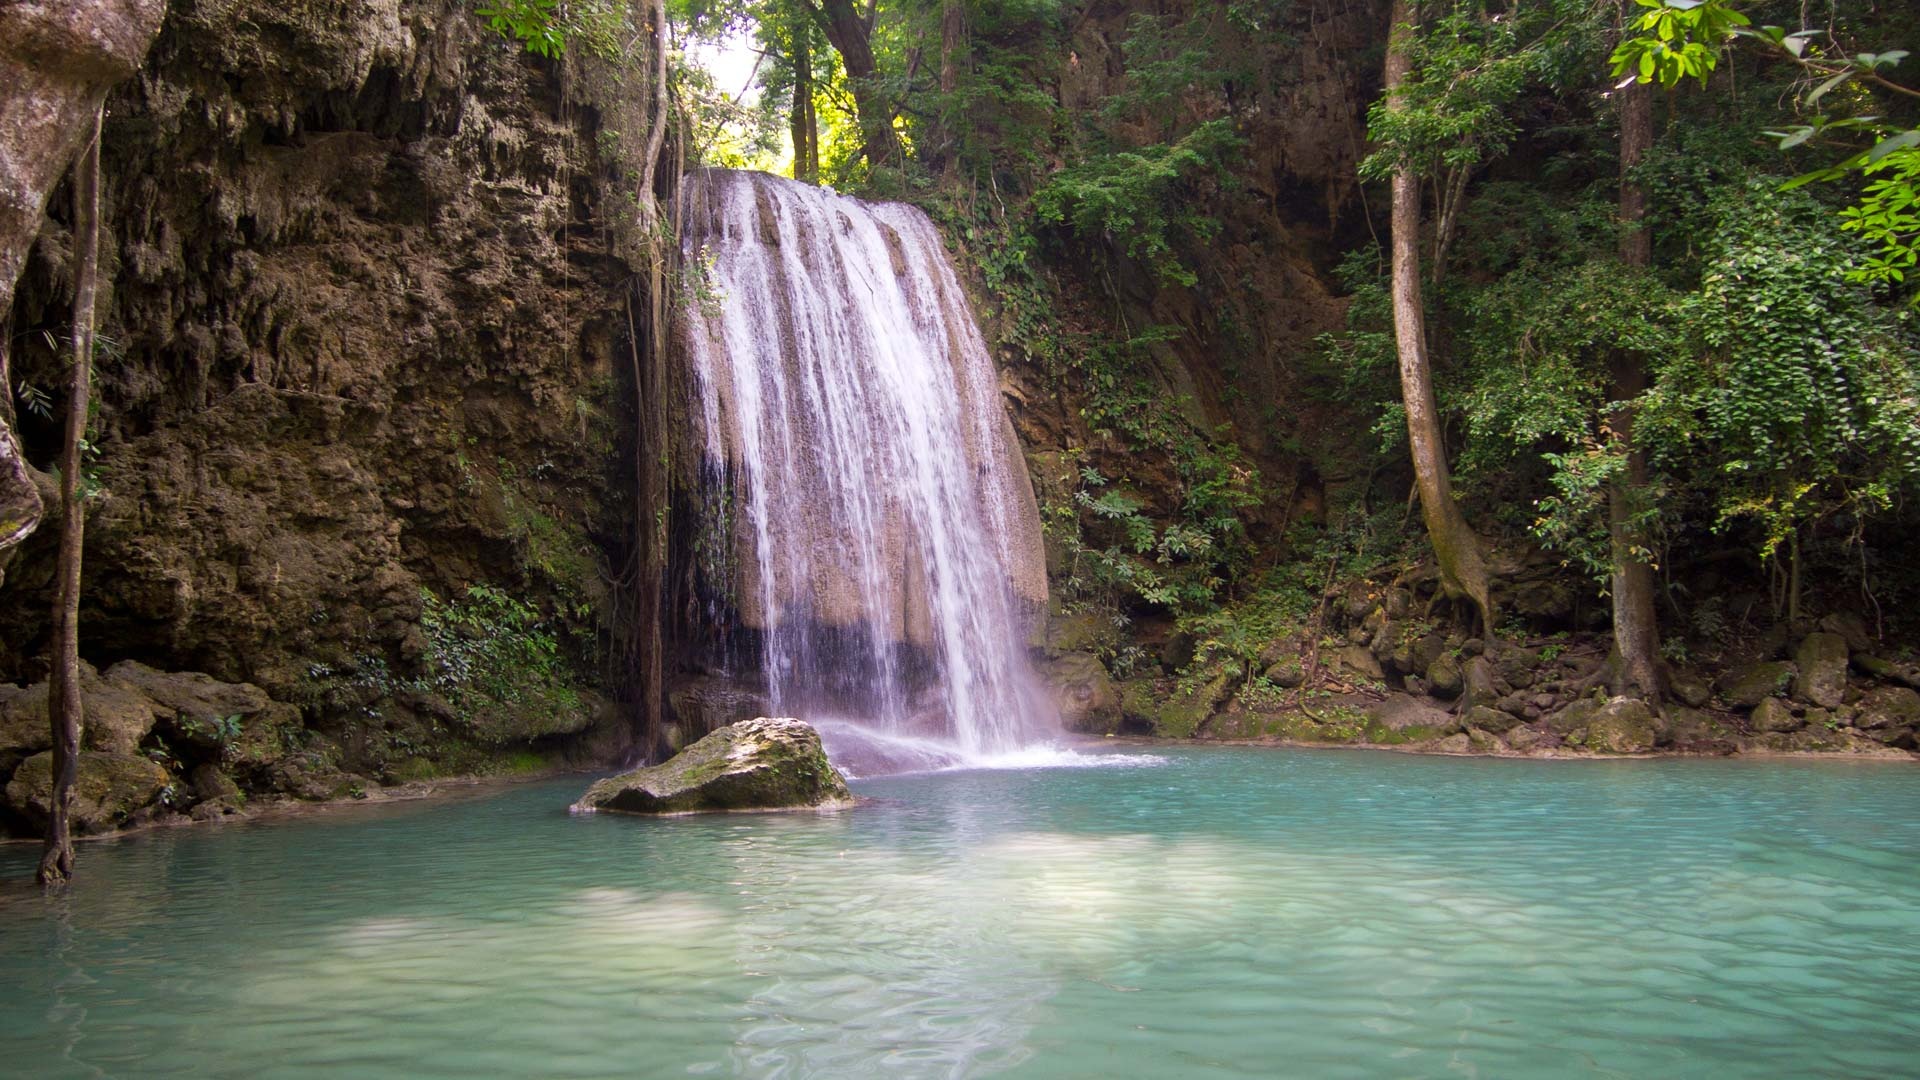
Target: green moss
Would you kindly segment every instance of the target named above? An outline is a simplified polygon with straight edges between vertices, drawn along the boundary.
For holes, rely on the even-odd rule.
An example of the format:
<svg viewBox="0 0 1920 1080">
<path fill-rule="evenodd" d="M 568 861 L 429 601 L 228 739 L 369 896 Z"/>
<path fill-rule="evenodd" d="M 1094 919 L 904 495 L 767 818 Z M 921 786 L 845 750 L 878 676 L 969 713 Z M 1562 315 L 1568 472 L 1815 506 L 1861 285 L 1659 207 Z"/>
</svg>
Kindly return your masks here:
<svg viewBox="0 0 1920 1080">
<path fill-rule="evenodd" d="M 599 571 L 593 548 L 583 529 L 554 517 L 534 499 L 503 481 L 501 495 L 509 527 L 514 537 L 524 567 L 545 577 L 572 604 L 582 604 L 597 591 Z"/>
<path fill-rule="evenodd" d="M 550 768 L 551 764 L 548 758 L 536 752 L 523 750 L 510 753 L 499 759 L 497 767 L 500 774 L 507 775 L 525 775 L 543 772 Z"/>
<path fill-rule="evenodd" d="M 675 813 L 743 809 L 768 809 L 845 805 L 852 798 L 838 772 L 829 764 L 814 730 L 797 721 L 759 719 L 721 727 L 666 762 L 595 782 L 582 797 L 582 807 L 636 813 Z"/>
<path fill-rule="evenodd" d="M 409 757 L 389 765 L 386 773 L 391 783 L 404 783 L 431 780 L 442 775 L 439 766 L 433 761 L 424 757 Z"/>
</svg>

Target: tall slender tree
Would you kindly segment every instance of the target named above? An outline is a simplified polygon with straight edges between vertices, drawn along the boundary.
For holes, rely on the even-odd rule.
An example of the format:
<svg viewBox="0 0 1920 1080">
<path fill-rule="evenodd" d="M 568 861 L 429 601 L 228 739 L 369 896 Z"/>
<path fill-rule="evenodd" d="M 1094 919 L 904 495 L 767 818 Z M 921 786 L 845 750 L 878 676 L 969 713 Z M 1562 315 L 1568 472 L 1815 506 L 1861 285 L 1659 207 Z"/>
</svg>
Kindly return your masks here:
<svg viewBox="0 0 1920 1080">
<path fill-rule="evenodd" d="M 1610 359 L 1610 399 L 1618 404 L 1608 418 L 1609 436 L 1625 463 L 1608 487 L 1608 522 L 1612 565 L 1611 584 L 1614 643 L 1618 661 L 1613 691 L 1657 702 L 1661 694 L 1659 630 L 1655 605 L 1651 544 L 1642 518 L 1649 480 L 1647 450 L 1634 439 L 1634 401 L 1647 387 L 1645 359 L 1628 349 L 1614 349 Z M 1646 227 L 1648 193 L 1635 172 L 1653 143 L 1652 87 L 1635 81 L 1615 93 L 1620 126 L 1619 257 L 1626 267 L 1643 270 L 1651 265 L 1651 236 Z"/>
<path fill-rule="evenodd" d="M 794 154 L 793 175 L 795 179 L 812 183 L 818 181 L 820 172 L 819 129 L 815 101 L 816 86 L 813 63 L 813 42 L 814 26 L 809 18 L 790 18 L 781 29 L 792 73 L 792 89 L 789 125 Z"/>
<path fill-rule="evenodd" d="M 69 398 L 60 467 L 61 527 L 53 618 L 54 652 L 48 703 L 52 740 L 52 784 L 47 832 L 37 879 L 46 886 L 70 880 L 74 859 L 69 827 L 83 719 L 78 650 L 78 614 L 85 510 L 81 479 L 83 449 L 90 410 L 95 306 L 97 287 L 100 145 L 101 112 L 95 111 L 91 140 L 82 151 L 73 178 L 75 257 L 75 280 Z"/>
<path fill-rule="evenodd" d="M 1469 599 L 1488 634 L 1492 632 L 1495 620 L 1483 547 L 1453 495 L 1427 349 L 1420 257 L 1421 179 L 1412 160 L 1404 158 L 1394 167 L 1391 183 L 1391 293 L 1398 361 L 1411 455 L 1423 517 L 1440 573 L 1444 595 Z M 1394 0 L 1384 80 L 1387 109 L 1401 110 L 1400 96 L 1412 77 L 1413 13 L 1407 0 Z"/>
</svg>

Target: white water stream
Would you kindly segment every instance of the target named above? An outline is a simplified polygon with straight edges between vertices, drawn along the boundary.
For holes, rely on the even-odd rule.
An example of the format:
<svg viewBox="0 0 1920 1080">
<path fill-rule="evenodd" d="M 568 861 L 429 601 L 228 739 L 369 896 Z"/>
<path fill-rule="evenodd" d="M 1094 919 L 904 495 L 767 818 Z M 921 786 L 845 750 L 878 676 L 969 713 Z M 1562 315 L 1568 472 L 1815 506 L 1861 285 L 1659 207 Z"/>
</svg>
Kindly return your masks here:
<svg viewBox="0 0 1920 1080">
<path fill-rule="evenodd" d="M 760 632 L 761 658 L 776 712 L 825 721 L 830 750 L 846 750 L 865 733 L 890 772 L 913 763 L 892 758 L 911 745 L 920 768 L 1014 755 L 1057 736 L 1057 717 L 1026 662 L 1026 630 L 1046 600 L 1037 508 L 985 344 L 934 226 L 919 210 L 899 204 L 871 204 L 762 173 L 703 169 L 683 186 L 683 254 L 690 270 L 682 342 L 695 380 L 708 477 L 731 477 L 731 490 L 709 493 L 729 511 L 716 517 L 732 554 L 731 601 L 741 625 Z"/>
</svg>

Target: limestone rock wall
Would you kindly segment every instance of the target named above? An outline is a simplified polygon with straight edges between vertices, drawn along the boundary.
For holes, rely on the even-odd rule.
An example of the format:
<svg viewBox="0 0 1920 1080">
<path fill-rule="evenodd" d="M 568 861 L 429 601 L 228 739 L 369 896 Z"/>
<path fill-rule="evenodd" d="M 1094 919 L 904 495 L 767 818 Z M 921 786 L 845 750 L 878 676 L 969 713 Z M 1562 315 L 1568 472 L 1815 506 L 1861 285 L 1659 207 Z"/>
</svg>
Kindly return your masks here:
<svg viewBox="0 0 1920 1080">
<path fill-rule="evenodd" d="M 615 349 L 629 267 L 615 254 L 608 223 L 617 188 L 598 154 L 609 142 L 579 66 L 538 60 L 489 30 L 464 0 L 174 0 L 145 69 L 111 97 L 104 141 L 103 336 L 82 617 L 82 652 L 100 668 L 127 659 L 253 685 L 329 724 L 325 678 L 354 673 L 373 697 L 420 659 L 423 589 L 446 599 L 477 583 L 505 591 L 578 633 L 563 637 L 583 674 L 590 672 L 607 550 L 620 549 L 631 509 L 614 434 L 626 427 L 625 352 Z M 10 313 L 21 430 L 30 461 L 47 468 L 58 438 L 62 343 L 71 300 L 67 196 L 59 191 Z M 44 674 L 55 528 L 30 539 L 0 589 L 0 682 L 29 683 Z"/>
</svg>

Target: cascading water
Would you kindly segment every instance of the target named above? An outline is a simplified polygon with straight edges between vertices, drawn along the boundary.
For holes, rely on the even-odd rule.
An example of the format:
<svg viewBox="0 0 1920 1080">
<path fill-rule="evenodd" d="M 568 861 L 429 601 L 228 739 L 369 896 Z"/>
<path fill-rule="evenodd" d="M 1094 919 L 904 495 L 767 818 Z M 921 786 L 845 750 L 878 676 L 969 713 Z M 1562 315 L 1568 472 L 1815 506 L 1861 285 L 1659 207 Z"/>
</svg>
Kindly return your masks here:
<svg viewBox="0 0 1920 1080">
<path fill-rule="evenodd" d="M 1058 718 L 1029 668 L 1024 649 L 1027 623 L 1044 607 L 1046 585 L 1037 508 L 983 339 L 931 221 L 907 205 L 867 203 L 761 173 L 703 169 L 682 185 L 683 253 L 689 273 L 680 335 L 697 399 L 695 414 L 704 442 L 709 533 L 731 557 L 724 598 L 738 622 L 753 631 L 775 710 L 815 721 L 833 751 L 859 736 L 866 768 L 923 767 L 1005 755 L 1057 735 Z"/>
</svg>

